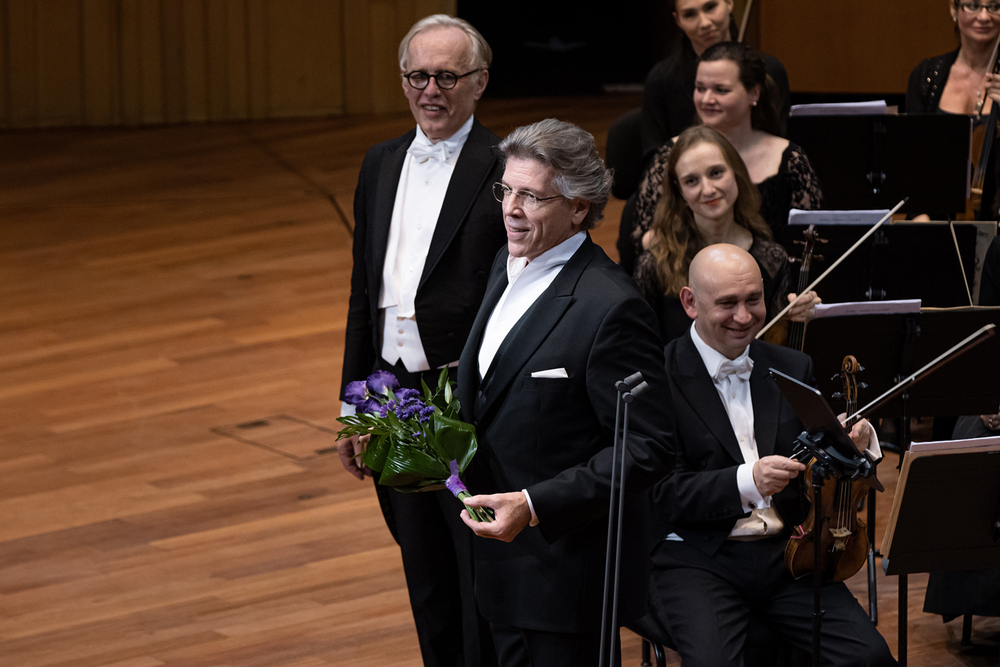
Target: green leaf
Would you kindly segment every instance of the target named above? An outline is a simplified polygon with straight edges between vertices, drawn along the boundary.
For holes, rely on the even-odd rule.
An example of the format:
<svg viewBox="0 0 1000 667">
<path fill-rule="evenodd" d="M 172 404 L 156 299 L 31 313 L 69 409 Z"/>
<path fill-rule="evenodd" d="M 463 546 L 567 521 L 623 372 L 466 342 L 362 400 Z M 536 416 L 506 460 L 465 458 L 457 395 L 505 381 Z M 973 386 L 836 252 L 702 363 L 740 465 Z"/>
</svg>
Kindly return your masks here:
<svg viewBox="0 0 1000 667">
<path fill-rule="evenodd" d="M 449 369 L 446 365 L 441 371 L 439 375 L 437 389 L 435 393 L 440 394 L 444 391 L 446 392 L 450 386 L 450 383 L 448 379 L 449 375 Z"/>
<path fill-rule="evenodd" d="M 405 443 L 395 442 L 389 449 L 382 472 L 382 477 L 379 483 L 388 486 L 394 486 L 408 484 L 425 480 L 429 480 L 439 484 L 451 474 L 447 464 L 429 452 Z"/>
<path fill-rule="evenodd" d="M 373 470 L 379 472 L 383 471 L 385 463 L 390 447 L 390 442 L 388 436 L 382 435 L 383 436 L 372 437 L 369 441 L 363 452 L 361 460 L 364 465 Z"/>
<path fill-rule="evenodd" d="M 444 395 L 446 403 L 449 404 L 453 401 L 453 395 L 451 383 L 450 382 L 445 385 Z"/>
<path fill-rule="evenodd" d="M 430 400 L 433 395 L 432 394 L 422 375 L 420 380 L 425 400 Z"/>
<path fill-rule="evenodd" d="M 433 435 L 430 439 L 430 443 L 439 457 L 449 463 L 452 459 L 457 461 L 460 472 L 464 471 L 477 451 L 477 441 L 475 427 L 468 423 L 441 415 L 436 414 L 432 417 L 433 427 Z"/>
</svg>

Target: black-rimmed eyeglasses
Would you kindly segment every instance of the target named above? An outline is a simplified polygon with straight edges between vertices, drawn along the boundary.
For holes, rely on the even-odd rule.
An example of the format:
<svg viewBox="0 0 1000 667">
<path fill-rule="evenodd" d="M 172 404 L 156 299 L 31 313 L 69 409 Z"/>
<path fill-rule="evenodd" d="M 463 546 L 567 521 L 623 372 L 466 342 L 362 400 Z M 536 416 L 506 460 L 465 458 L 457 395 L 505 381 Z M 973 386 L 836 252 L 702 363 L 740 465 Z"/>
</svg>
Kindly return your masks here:
<svg viewBox="0 0 1000 667">
<path fill-rule="evenodd" d="M 415 89 L 422 90 L 428 86 L 431 79 L 433 78 L 440 89 L 449 90 L 455 87 L 459 80 L 480 71 L 478 68 L 463 74 L 459 75 L 449 71 L 442 71 L 435 74 L 420 70 L 409 72 L 402 75 L 407 81 L 410 86 Z"/>
<path fill-rule="evenodd" d="M 982 9 L 986 9 L 987 12 L 992 15 L 996 15 L 1000 14 L 1000 2 L 981 3 L 979 2 L 960 2 L 956 4 L 965 12 L 971 14 L 978 14 Z"/>
<path fill-rule="evenodd" d="M 549 197 L 539 197 L 527 191 L 514 191 L 509 187 L 499 182 L 493 183 L 493 194 L 498 202 L 503 203 L 507 197 L 514 196 L 515 200 L 519 200 L 521 205 L 524 209 L 533 211 L 541 207 L 542 203 L 551 200 L 563 198 L 563 195 L 557 195 Z"/>
</svg>

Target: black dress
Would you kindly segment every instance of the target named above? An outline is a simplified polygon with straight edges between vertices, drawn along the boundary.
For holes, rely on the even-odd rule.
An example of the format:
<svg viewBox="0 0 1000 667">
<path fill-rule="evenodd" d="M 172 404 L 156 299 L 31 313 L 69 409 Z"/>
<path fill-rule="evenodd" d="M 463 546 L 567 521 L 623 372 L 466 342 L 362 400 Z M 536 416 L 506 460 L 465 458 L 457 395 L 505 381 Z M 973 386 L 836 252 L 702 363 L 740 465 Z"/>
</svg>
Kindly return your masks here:
<svg viewBox="0 0 1000 667">
<path fill-rule="evenodd" d="M 958 56 L 958 49 L 948 53 L 923 60 L 911 73 L 909 77 L 905 102 L 905 110 L 906 114 L 931 113 L 949 113 L 940 110 L 940 98 L 949 77 L 950 71 Z M 995 140 L 991 149 L 991 159 L 985 172 L 982 199 L 978 219 L 983 220 L 997 219 L 1000 208 L 1000 171 L 997 167 L 997 162 L 1000 158 L 1000 140 Z M 931 219 L 949 219 L 954 216 L 946 214 L 930 213 Z"/>
</svg>

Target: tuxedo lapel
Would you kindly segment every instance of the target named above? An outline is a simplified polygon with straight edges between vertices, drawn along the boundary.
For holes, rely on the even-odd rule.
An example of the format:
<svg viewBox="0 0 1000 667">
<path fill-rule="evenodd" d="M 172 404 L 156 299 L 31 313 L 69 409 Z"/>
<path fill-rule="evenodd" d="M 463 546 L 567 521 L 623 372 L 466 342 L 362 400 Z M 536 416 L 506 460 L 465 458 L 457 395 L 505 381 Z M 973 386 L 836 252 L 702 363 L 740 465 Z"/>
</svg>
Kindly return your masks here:
<svg viewBox="0 0 1000 667">
<path fill-rule="evenodd" d="M 474 120 L 472 128 L 453 171 L 437 222 L 434 230 L 418 288 L 424 283 L 435 267 L 461 226 L 467 219 L 470 211 L 484 187 L 492 187 L 486 182 L 498 158 L 492 152 L 491 133 Z M 500 212 L 500 203 L 496 202 L 497 211 Z"/>
<path fill-rule="evenodd" d="M 776 382 L 769 375 L 769 369 L 773 363 L 762 346 L 755 342 L 750 346 L 750 356 L 754 363 L 750 381 L 754 415 L 754 424 L 755 438 L 759 457 L 773 455 L 776 442 L 779 410 L 782 397 Z"/>
<path fill-rule="evenodd" d="M 583 244 L 560 271 L 553 282 L 539 297 L 517 323 L 502 344 L 484 380 L 488 377 L 489 391 L 479 411 L 480 415 L 485 414 L 496 399 L 513 380 L 555 327 L 566 310 L 574 302 L 573 291 L 582 273 L 594 258 L 595 246 L 588 236 Z"/>
<path fill-rule="evenodd" d="M 478 360 L 479 350 L 485 327 L 497 303 L 508 285 L 506 269 L 508 253 L 505 245 L 495 259 L 483 301 L 475 319 L 461 357 L 459 368 L 459 373 L 464 376 L 468 374 L 469 381 L 460 383 L 463 390 L 459 397 L 462 404 L 470 409 L 475 405 L 474 398 L 480 383 Z"/>
<path fill-rule="evenodd" d="M 398 186 L 403 164 L 409 147 L 415 134 L 414 130 L 405 136 L 399 145 L 385 156 L 380 166 L 374 211 L 369 228 L 369 246 L 371 254 L 369 265 L 369 285 L 380 285 L 386 256 L 387 245 Z"/>
<path fill-rule="evenodd" d="M 735 435 L 728 415 L 716 388 L 688 331 L 677 343 L 675 363 L 679 378 L 675 384 L 706 427 L 736 462 L 742 463 L 744 459 Z"/>
</svg>

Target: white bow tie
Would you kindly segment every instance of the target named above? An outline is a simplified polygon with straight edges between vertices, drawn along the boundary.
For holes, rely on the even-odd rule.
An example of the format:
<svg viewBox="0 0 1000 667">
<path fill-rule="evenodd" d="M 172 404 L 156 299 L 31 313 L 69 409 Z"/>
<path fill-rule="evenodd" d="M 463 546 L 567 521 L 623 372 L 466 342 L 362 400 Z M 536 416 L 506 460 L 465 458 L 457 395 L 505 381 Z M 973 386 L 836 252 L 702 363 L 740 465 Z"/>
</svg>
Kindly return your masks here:
<svg viewBox="0 0 1000 667">
<path fill-rule="evenodd" d="M 721 363 L 714 377 L 714 381 L 721 381 L 729 377 L 734 375 L 742 380 L 748 380 L 751 374 L 753 364 L 750 358 L 748 356 L 735 360 L 726 360 Z"/>
<path fill-rule="evenodd" d="M 447 163 L 450 153 L 445 141 L 441 141 L 436 144 L 430 145 L 417 142 L 412 143 L 407 150 L 408 154 L 414 157 L 420 164 L 432 159 L 437 160 L 443 163 Z"/>
</svg>

